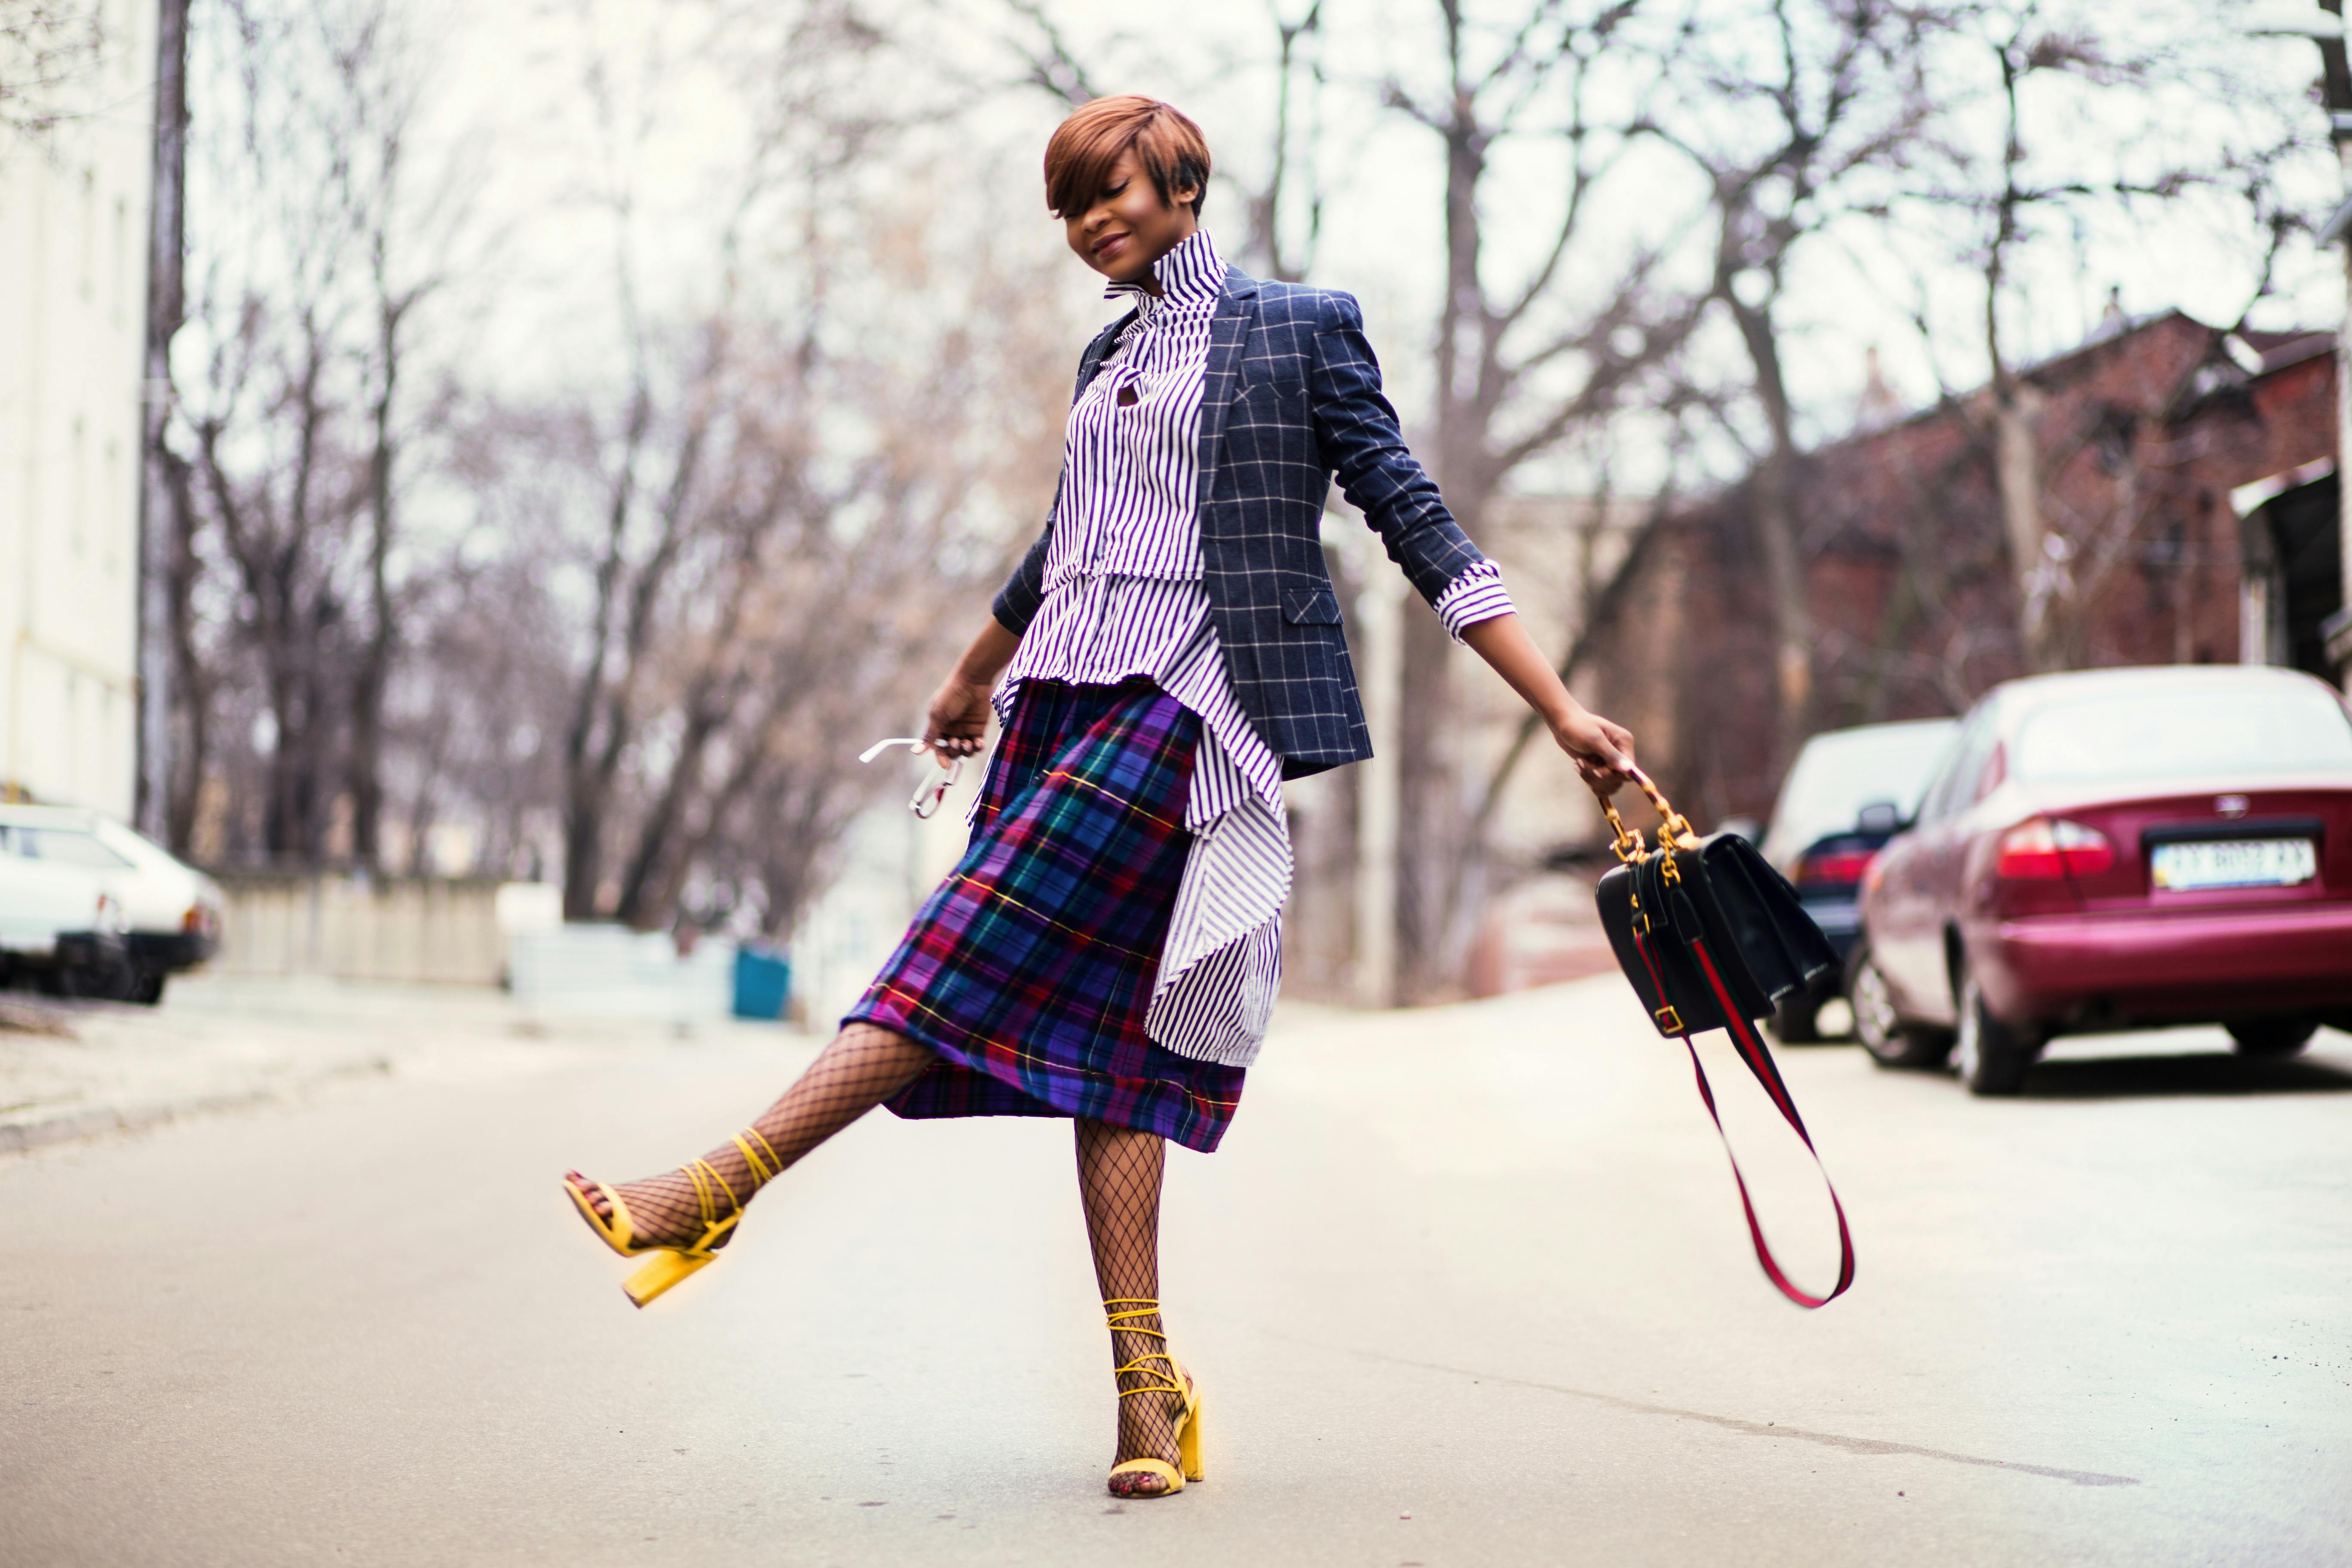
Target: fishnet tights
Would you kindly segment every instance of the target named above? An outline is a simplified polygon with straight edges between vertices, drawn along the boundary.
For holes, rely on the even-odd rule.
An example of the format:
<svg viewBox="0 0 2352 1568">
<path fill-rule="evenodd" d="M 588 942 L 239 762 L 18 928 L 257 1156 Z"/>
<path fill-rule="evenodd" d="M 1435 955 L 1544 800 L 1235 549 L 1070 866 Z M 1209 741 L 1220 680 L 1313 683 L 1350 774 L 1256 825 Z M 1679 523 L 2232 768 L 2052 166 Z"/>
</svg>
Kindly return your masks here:
<svg viewBox="0 0 2352 1568">
<path fill-rule="evenodd" d="M 744 1137 L 764 1165 L 772 1150 L 777 1162 L 762 1177 L 733 1142 L 725 1142 L 704 1156 L 739 1205 L 747 1202 L 763 1183 L 913 1080 L 937 1057 L 927 1047 L 890 1031 L 861 1023 L 845 1027 L 784 1094 L 750 1125 L 759 1138 Z M 684 1172 L 675 1170 L 616 1187 L 635 1223 L 635 1239 L 659 1245 L 686 1245 L 698 1239 L 703 1228 L 695 1184 Z M 575 1171 L 568 1178 L 585 1190 L 600 1213 L 607 1212 L 604 1198 Z M 728 1213 L 723 1197 L 719 1200 L 719 1218 Z"/>
<path fill-rule="evenodd" d="M 1165 1155 L 1165 1141 L 1156 1135 L 1083 1118 L 1076 1122 L 1076 1144 L 1082 1199 L 1100 1293 L 1108 1301 L 1156 1302 L 1159 1297 L 1158 1223 Z M 1117 1462 L 1148 1456 L 1174 1465 L 1179 1459 L 1174 1424 L 1182 1408 L 1181 1398 L 1172 1394 L 1141 1393 L 1119 1398 Z M 1168 1352 L 1157 1311 L 1123 1319 L 1111 1332 L 1114 1368 Z M 1145 1359 L 1144 1369 L 1118 1376 L 1120 1390 L 1153 1388 L 1169 1381 L 1169 1363 Z M 1158 1476 L 1131 1473 L 1115 1478 L 1112 1489 L 1124 1496 L 1155 1495 L 1166 1488 Z"/>
</svg>

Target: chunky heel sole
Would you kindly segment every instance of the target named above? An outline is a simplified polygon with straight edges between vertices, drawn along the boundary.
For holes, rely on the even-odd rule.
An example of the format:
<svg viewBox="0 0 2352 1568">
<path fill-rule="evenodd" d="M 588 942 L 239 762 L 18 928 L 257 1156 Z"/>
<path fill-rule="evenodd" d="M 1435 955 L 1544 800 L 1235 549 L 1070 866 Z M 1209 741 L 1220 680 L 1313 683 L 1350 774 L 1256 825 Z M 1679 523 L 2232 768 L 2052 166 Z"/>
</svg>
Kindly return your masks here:
<svg viewBox="0 0 2352 1568">
<path fill-rule="evenodd" d="M 1179 1448 L 1181 1471 L 1187 1482 L 1200 1482 L 1205 1479 L 1202 1455 L 1202 1404 L 1196 1390 L 1192 1396 L 1188 1419 L 1179 1434 Z"/>
<path fill-rule="evenodd" d="M 625 1281 L 623 1289 L 634 1304 L 641 1309 L 670 1289 L 716 1259 L 712 1253 L 689 1254 L 666 1249 L 660 1251 Z"/>
</svg>

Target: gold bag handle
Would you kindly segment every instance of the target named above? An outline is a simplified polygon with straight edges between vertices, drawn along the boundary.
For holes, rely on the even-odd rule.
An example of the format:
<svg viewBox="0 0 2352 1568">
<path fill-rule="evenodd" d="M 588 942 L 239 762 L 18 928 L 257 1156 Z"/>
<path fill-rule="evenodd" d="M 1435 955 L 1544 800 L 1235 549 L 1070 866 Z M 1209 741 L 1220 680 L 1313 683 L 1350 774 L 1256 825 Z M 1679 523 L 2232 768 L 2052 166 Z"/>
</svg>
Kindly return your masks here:
<svg viewBox="0 0 2352 1568">
<path fill-rule="evenodd" d="M 1644 771 L 1628 763 L 1619 770 L 1643 791 L 1659 816 L 1658 841 L 1660 851 L 1672 847 L 1696 847 L 1698 839 L 1689 821 L 1677 812 Z M 1642 831 L 1626 828 L 1610 796 L 1595 790 L 1615 837 L 1612 847 L 1621 861 L 1629 865 L 1640 861 L 1646 853 Z"/>
</svg>

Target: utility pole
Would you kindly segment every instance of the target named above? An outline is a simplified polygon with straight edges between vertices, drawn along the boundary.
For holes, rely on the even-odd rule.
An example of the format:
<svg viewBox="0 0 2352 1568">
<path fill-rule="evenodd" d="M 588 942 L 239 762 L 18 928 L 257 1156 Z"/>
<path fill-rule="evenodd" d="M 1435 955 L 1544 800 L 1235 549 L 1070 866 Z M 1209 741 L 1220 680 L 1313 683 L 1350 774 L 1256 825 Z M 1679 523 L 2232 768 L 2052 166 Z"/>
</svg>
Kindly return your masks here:
<svg viewBox="0 0 2352 1568">
<path fill-rule="evenodd" d="M 138 648 L 138 773 L 135 812 L 137 827 L 151 838 L 168 845 L 171 758 L 172 587 L 179 519 L 164 447 L 164 432 L 171 410 L 169 352 L 184 315 L 185 180 L 188 115 L 186 84 L 188 0 L 158 0 L 146 336 L 142 388 L 142 468 Z"/>
<path fill-rule="evenodd" d="M 2264 17 L 2251 30 L 2261 36 L 2308 37 L 2318 45 L 2323 65 L 2323 100 L 2330 122 L 2331 140 L 2346 180 L 2347 198 L 2316 236 L 2321 246 L 2341 246 L 2346 277 L 2346 312 L 2338 327 L 2336 355 L 2337 489 L 2338 492 L 2339 606 L 2322 626 L 2325 658 L 2342 687 L 2352 692 L 2352 510 L 2345 505 L 2352 479 L 2346 472 L 2347 459 L 2352 459 L 2352 64 L 2348 66 L 2342 0 L 2318 0 L 2317 13 L 2296 12 Z"/>
<path fill-rule="evenodd" d="M 2345 505 L 2352 482 L 2344 470 L 2352 455 L 2352 242 L 2344 233 L 2352 224 L 2352 65 L 2347 65 L 2342 0 L 2319 0 L 2320 9 L 2334 20 L 2333 36 L 2323 30 L 2315 37 L 2323 62 L 2324 103 L 2330 119 L 2331 139 L 2346 179 L 2347 200 L 2327 226 L 2333 232 L 2326 239 L 2341 246 L 2347 289 L 2346 313 L 2338 327 L 2336 355 L 2339 575 L 2339 609 L 2323 625 L 2325 657 L 2341 686 L 2352 692 L 2352 510 Z"/>
<path fill-rule="evenodd" d="M 1400 1000 L 1398 980 L 1397 904 L 1402 795 L 1399 743 L 1402 679 L 1405 584 L 1360 527 L 1352 536 L 1362 567 L 1357 602 L 1359 639 L 1364 655 L 1360 687 L 1374 755 L 1357 766 L 1358 808 L 1353 948 L 1353 989 L 1357 1005 L 1370 1008 L 1394 1007 Z"/>
</svg>

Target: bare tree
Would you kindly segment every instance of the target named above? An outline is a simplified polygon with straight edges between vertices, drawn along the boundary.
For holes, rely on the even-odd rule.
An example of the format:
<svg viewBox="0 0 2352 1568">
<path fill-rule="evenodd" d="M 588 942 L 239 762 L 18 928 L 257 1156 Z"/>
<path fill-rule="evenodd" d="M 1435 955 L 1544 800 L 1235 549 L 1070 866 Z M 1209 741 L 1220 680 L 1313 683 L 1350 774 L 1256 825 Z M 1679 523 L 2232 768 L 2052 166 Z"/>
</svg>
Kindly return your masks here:
<svg viewBox="0 0 2352 1568">
<path fill-rule="evenodd" d="M 761 114 L 712 255 L 713 306 L 682 331 L 641 319 L 630 256 L 632 136 L 615 101 L 600 101 L 609 165 L 604 203 L 621 239 L 615 290 L 630 353 L 625 384 L 604 413 L 568 422 L 592 438 L 562 460 L 592 476 L 598 499 L 593 530 L 581 529 L 588 610 L 562 738 L 564 896 L 567 913 L 655 927 L 719 883 L 772 930 L 793 920 L 834 838 L 877 787 L 844 735 L 873 714 L 912 709 L 964 629 L 938 614 L 948 603 L 983 603 L 1014 542 L 988 520 L 1045 499 L 1036 441 L 1063 373 L 1044 368 L 1034 277 L 961 239 L 949 264 L 939 235 L 907 226 L 861 193 L 869 174 L 921 182 L 920 162 L 894 151 L 905 124 L 879 109 L 845 63 L 877 58 L 886 42 L 843 6 L 814 4 L 730 26 Z M 878 272 L 917 284 L 927 309 L 863 299 L 854 284 Z M 790 850 L 770 842 L 778 811 L 803 836 Z M 769 260 L 756 277 L 740 258 L 756 247 Z"/>
<path fill-rule="evenodd" d="M 0 0 L 0 162 L 21 146 L 45 152 L 59 125 L 90 110 L 70 89 L 102 60 L 110 42 L 104 6 L 92 0 Z"/>
<path fill-rule="evenodd" d="M 397 529 L 404 378 L 415 311 L 454 255 L 445 217 L 464 205 L 445 178 L 411 195 L 409 138 L 428 67 L 389 0 L 288 9 L 263 0 L 215 0 L 198 77 L 210 91 L 201 121 L 193 332 L 173 332 L 201 367 L 169 378 L 174 415 L 158 445 L 164 515 L 186 498 L 166 621 L 194 626 L 176 640 L 175 691 L 187 752 L 171 812 L 181 841 L 193 827 L 190 802 L 221 733 L 210 708 L 225 684 L 250 680 L 261 699 L 256 726 L 231 735 L 266 754 L 257 853 L 314 863 L 331 853 L 373 866 L 380 854 L 383 701 L 397 645 L 391 563 Z M 207 573 L 219 574 L 228 622 L 205 626 L 196 615 Z"/>
<path fill-rule="evenodd" d="M 1746 489 L 1769 584 L 1774 623 L 1780 751 L 1784 763 L 1813 724 L 1814 629 L 1807 588 L 1809 546 L 1797 507 L 1798 408 L 1789 381 L 1784 293 L 1803 248 L 1869 205 L 1884 205 L 1885 183 L 1910 163 L 1937 108 L 1927 89 L 1924 58 L 1950 22 L 1932 8 L 1892 0 L 1761 0 L 1736 13 L 1717 4 L 1688 13 L 1676 31 L 1665 79 L 1674 84 L 1639 129 L 1682 153 L 1705 181 L 1715 229 L 1706 295 L 1735 330 L 1752 375 L 1746 402 L 1763 427 Z"/>
<path fill-rule="evenodd" d="M 1436 321 L 1433 468 L 1451 509 L 1475 536 L 1486 506 L 1518 469 L 1607 421 L 1638 395 L 1664 401 L 1660 374 L 1697 325 L 1700 302 L 1669 285 L 1655 252 L 1631 251 L 1591 222 L 1594 196 L 1625 156 L 1647 106 L 1638 94 L 1631 117 L 1602 112 L 1599 84 L 1629 78 L 1630 29 L 1641 0 L 1601 0 L 1581 6 L 1538 0 L 1486 24 L 1460 0 L 1435 0 L 1442 46 L 1438 74 L 1424 87 L 1392 78 L 1382 89 L 1389 107 L 1434 137 L 1444 158 L 1444 289 Z M 1466 939 L 1479 853 L 1448 744 L 1450 647 L 1435 620 L 1418 615 L 1406 619 L 1399 746 L 1402 800 L 1398 921 L 1401 994 L 1411 997 L 1443 983 Z M 1504 144 L 1520 140 L 1550 148 L 1559 172 L 1549 237 L 1530 267 L 1503 280 L 1488 244 L 1491 184 Z"/>
<path fill-rule="evenodd" d="M 2055 500 L 2053 481 L 2090 444 L 2129 447 L 2129 410 L 2089 411 L 2083 426 L 2053 426 L 2027 348 L 2030 293 L 2050 272 L 2052 252 L 2072 252 L 2094 228 L 2153 232 L 2192 199 L 2214 206 L 2249 282 L 2234 331 L 2272 289 L 2281 259 L 2306 230 L 2282 175 L 2320 155 L 2317 117 L 2242 79 L 2229 49 L 2216 48 L 2208 19 L 2178 33 L 2109 24 L 2104 16 L 2042 0 L 1973 7 L 1944 52 L 1934 171 L 1884 208 L 1891 241 L 1913 220 L 1945 237 L 1945 250 L 1914 260 L 1911 316 L 1950 399 L 1966 413 L 1992 479 L 2015 604 L 2011 635 L 2019 663 L 2029 671 L 2065 668 L 2084 658 L 2083 610 L 2142 544 L 2132 508 L 2084 514 Z M 1971 279 L 1974 331 L 1962 338 L 1931 318 L 1927 272 L 1956 260 Z M 1982 391 L 1964 397 L 1941 369 L 1949 359 L 1983 364 Z M 2325 56 L 2330 71 L 2343 72 L 2341 45 Z"/>
</svg>

